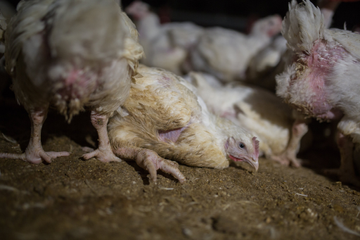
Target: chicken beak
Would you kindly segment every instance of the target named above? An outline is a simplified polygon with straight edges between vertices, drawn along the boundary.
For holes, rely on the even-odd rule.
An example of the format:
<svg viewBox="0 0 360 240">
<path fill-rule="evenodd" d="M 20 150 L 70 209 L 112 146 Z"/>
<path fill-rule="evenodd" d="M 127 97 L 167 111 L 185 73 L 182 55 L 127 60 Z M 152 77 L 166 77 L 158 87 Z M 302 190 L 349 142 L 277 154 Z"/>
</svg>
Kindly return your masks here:
<svg viewBox="0 0 360 240">
<path fill-rule="evenodd" d="M 241 161 L 245 162 L 249 164 L 253 167 L 254 167 L 256 171 L 257 171 L 259 167 L 258 158 L 259 157 L 255 157 L 253 158 L 249 157 L 237 158 L 231 155 L 228 155 L 230 158 L 231 159 L 235 161 L 236 162 Z"/>
<path fill-rule="evenodd" d="M 259 165 L 258 159 L 250 158 L 251 159 L 246 159 L 246 162 L 252 166 L 253 167 L 254 167 L 256 172 L 258 171 Z"/>
</svg>

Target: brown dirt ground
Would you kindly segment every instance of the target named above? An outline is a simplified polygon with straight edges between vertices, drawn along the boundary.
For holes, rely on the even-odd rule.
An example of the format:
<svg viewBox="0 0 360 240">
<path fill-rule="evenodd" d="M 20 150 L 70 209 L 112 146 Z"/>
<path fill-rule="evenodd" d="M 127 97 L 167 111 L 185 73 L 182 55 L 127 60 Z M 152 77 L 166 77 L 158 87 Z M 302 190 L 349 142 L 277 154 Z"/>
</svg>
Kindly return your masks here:
<svg viewBox="0 0 360 240">
<path fill-rule="evenodd" d="M 90 124 L 88 112 L 74 118 L 71 124 L 67 124 L 62 116 L 51 111 L 43 129 L 44 150 L 72 151 L 71 156 L 56 159 L 50 164 L 31 164 L 18 160 L 0 159 L 0 238 L 25 240 L 38 239 L 165 239 L 347 239 L 357 239 L 358 237 L 343 231 L 335 224 L 334 216 L 353 231 L 360 232 L 360 195 L 358 190 L 321 175 L 320 168 L 337 167 L 339 156 L 336 148 L 331 145 L 323 148 L 323 140 L 314 138 L 313 148 L 301 156 L 308 161 L 308 167 L 295 169 L 280 165 L 265 159 L 260 159 L 260 170 L 255 173 L 246 165 L 232 166 L 223 170 L 187 167 L 181 164 L 180 169 L 187 179 L 186 184 L 180 184 L 172 177 L 159 172 L 157 185 L 149 184 L 147 173 L 130 161 L 106 164 L 94 159 L 86 161 L 81 159 L 82 152 L 81 146 L 91 146 L 96 139 L 96 133 Z M 19 143 L 12 143 L 6 140 L 0 135 L 0 152 L 24 152 L 30 133 L 30 125 L 26 112 L 20 107 L 16 107 L 11 100 L 8 105 L 0 104 L 0 131 L 8 136 L 12 137 Z M 322 125 L 314 124 L 313 129 L 319 129 Z"/>
</svg>

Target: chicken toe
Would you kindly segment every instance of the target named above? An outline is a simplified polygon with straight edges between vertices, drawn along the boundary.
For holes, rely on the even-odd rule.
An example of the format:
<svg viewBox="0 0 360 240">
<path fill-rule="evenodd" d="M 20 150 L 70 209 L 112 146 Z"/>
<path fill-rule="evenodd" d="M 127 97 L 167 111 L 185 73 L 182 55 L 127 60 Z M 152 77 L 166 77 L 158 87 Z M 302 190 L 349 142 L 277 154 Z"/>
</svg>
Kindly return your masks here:
<svg viewBox="0 0 360 240">
<path fill-rule="evenodd" d="M 87 160 L 91 158 L 95 157 L 99 160 L 103 162 L 121 162 L 121 159 L 115 156 L 111 150 L 111 148 L 107 149 L 101 149 L 100 147 L 97 149 L 89 153 L 83 154 L 83 156 L 82 157 Z"/>
<path fill-rule="evenodd" d="M 85 160 L 95 157 L 99 160 L 103 162 L 119 162 L 122 160 L 117 157 L 114 154 L 110 145 L 108 135 L 107 129 L 107 125 L 109 118 L 108 116 L 100 114 L 95 111 L 91 111 L 91 121 L 93 126 L 94 126 L 98 133 L 99 139 L 99 146 L 96 150 L 89 153 L 84 154 L 83 157 Z"/>
<path fill-rule="evenodd" d="M 292 129 L 292 134 L 288 144 L 286 148 L 282 154 L 278 155 L 270 156 L 270 160 L 271 159 L 280 163 L 284 165 L 290 165 L 294 167 L 299 167 L 301 166 L 301 162 L 300 160 L 296 158 L 297 152 L 299 148 L 301 139 L 307 132 L 308 131 L 308 127 L 306 123 L 300 120 L 296 120 L 293 124 Z"/>
<path fill-rule="evenodd" d="M 184 183 L 186 180 L 184 176 L 178 168 L 179 165 L 175 162 L 161 158 L 157 153 L 149 149 L 135 148 L 119 148 L 114 151 L 118 156 L 123 158 L 132 159 L 136 161 L 137 165 L 144 169 L 148 171 L 150 175 L 150 178 L 155 184 L 157 180 L 157 170 L 161 170 L 166 173 L 171 174 L 174 178 L 178 179 L 180 183 Z"/>
<path fill-rule="evenodd" d="M 26 151 L 25 153 L 19 154 L 4 153 L 0 153 L 0 158 L 19 159 L 30 162 L 36 164 L 38 164 L 42 162 L 42 160 L 47 161 L 45 162 L 51 163 L 52 159 L 59 157 L 65 156 L 69 156 L 71 154 L 68 152 L 46 152 L 41 148 L 42 149 L 31 147 L 33 146 L 28 146 L 27 151 L 29 148 L 29 152 Z"/>
<path fill-rule="evenodd" d="M 296 168 L 301 166 L 301 162 L 300 159 L 296 158 L 296 153 L 295 155 L 290 152 L 286 151 L 280 155 L 275 155 L 268 157 L 270 159 L 279 163 L 283 165 L 295 167 Z"/>
<path fill-rule="evenodd" d="M 25 153 L 19 154 L 4 153 L 0 153 L 0 158 L 20 159 L 26 161 L 36 164 L 41 163 L 43 160 L 51 164 L 52 159 L 63 156 L 68 156 L 71 154 L 68 152 L 45 152 L 42 147 L 41 140 L 41 131 L 42 127 L 47 115 L 47 108 L 39 108 L 35 109 L 29 110 L 29 112 L 31 123 L 31 135 L 29 143 L 25 151 Z"/>
<path fill-rule="evenodd" d="M 334 175 L 338 176 L 340 181 L 344 183 L 349 183 L 354 185 L 360 187 L 360 179 L 356 176 L 354 167 L 353 156 L 353 147 L 354 145 L 351 138 L 340 133 L 337 140 L 338 146 L 340 151 L 341 159 L 341 164 L 339 169 L 328 169 L 324 170 L 324 173 L 328 175 Z"/>
</svg>

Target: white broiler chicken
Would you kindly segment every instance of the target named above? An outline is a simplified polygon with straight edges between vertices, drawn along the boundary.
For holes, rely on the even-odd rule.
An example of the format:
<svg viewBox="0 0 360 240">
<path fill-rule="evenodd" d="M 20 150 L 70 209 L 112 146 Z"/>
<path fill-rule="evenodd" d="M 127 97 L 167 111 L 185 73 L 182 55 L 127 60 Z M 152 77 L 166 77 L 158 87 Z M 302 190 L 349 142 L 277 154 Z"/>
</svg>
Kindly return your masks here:
<svg viewBox="0 0 360 240">
<path fill-rule="evenodd" d="M 190 49 L 197 41 L 204 28 L 202 28 L 190 22 L 172 23 L 160 24 L 159 17 L 154 13 L 149 10 L 149 6 L 147 4 L 140 1 L 134 1 L 131 5 L 126 8 L 126 12 L 135 18 L 135 23 L 139 32 L 139 40 L 144 49 L 146 57 L 142 62 L 149 66 L 156 67 L 160 67 L 177 74 L 181 74 L 183 65 L 187 59 L 188 53 Z"/>
<path fill-rule="evenodd" d="M 275 15 L 261 19 L 254 23 L 254 25 L 249 35 L 247 35 L 231 30 L 218 27 L 208 29 L 203 32 L 194 48 L 190 53 L 191 68 L 196 71 L 200 71 L 209 73 L 215 76 L 224 82 L 228 82 L 236 80 L 242 80 L 246 78 L 246 70 L 251 58 L 257 54 L 257 52 L 270 43 L 272 37 L 279 33 L 281 29 L 281 16 Z"/>
<path fill-rule="evenodd" d="M 259 51 L 249 62 L 246 72 L 246 82 L 265 88 L 271 91 L 274 91 L 276 86 L 275 78 L 276 74 L 283 72 L 283 65 L 284 55 L 286 51 L 287 47 L 286 46 L 287 42 L 283 36 L 278 36 L 273 39 L 271 43 Z"/>
<path fill-rule="evenodd" d="M 190 166 L 217 168 L 221 169 L 228 167 L 230 160 L 247 162 L 257 170 L 258 166 L 259 143 L 252 133 L 226 119 L 215 116 L 207 111 L 206 106 L 202 100 L 194 94 L 195 89 L 188 82 L 172 73 L 158 68 L 149 68 L 141 65 L 138 69 L 138 75 L 134 76 L 130 94 L 123 107 L 127 111 L 112 118 L 109 123 L 109 135 L 115 154 L 122 158 L 135 159 L 138 165 L 149 171 L 152 180 L 156 182 L 156 170 L 160 169 L 171 174 L 181 182 L 185 181 L 184 177 L 179 171 L 176 163 L 165 159 L 171 159 Z"/>
<path fill-rule="evenodd" d="M 0 153 L 1 158 L 16 158 L 35 163 L 39 163 L 43 160 L 48 162 L 57 157 L 70 155 L 68 152 L 45 152 L 42 147 L 41 140 L 41 129 L 47 115 L 49 105 L 53 106 L 70 121 L 73 115 L 77 114 L 88 106 L 91 110 L 91 122 L 98 132 L 99 140 L 99 145 L 98 149 L 83 156 L 86 160 L 94 156 L 103 162 L 120 161 L 112 152 L 107 133 L 107 125 L 108 119 L 126 99 L 130 88 L 131 76 L 142 53 L 142 48 L 137 42 L 137 33 L 134 25 L 114 0 L 31 0 L 19 2 L 17 13 L 8 24 L 6 32 L 6 49 L 5 54 L 6 68 L 13 79 L 13 89 L 17 99 L 25 108 L 30 116 L 31 124 L 31 138 L 24 154 L 18 154 Z"/>
<path fill-rule="evenodd" d="M 360 182 L 354 172 L 352 153 L 353 141 L 358 148 L 360 141 L 360 83 L 359 79 L 360 73 L 360 35 L 349 31 L 334 29 L 325 29 L 324 18 L 320 10 L 307 0 L 300 4 L 293 2 L 289 6 L 289 10 L 283 22 L 283 36 L 288 40 L 288 48 L 292 51 L 292 55 L 285 71 L 276 77 L 277 85 L 277 94 L 288 103 L 309 116 L 315 117 L 320 120 L 334 120 L 342 118 L 337 126 L 341 133 L 338 140 L 341 156 L 341 164 L 340 168 L 331 172 L 339 175 L 341 181 L 354 184 L 360 186 Z"/>
<path fill-rule="evenodd" d="M 295 167 L 299 167 L 300 163 L 296 156 L 300 148 L 300 142 L 302 138 L 308 130 L 307 125 L 301 116 L 294 116 L 291 108 L 281 101 L 282 100 L 272 93 L 266 90 L 242 84 L 230 85 L 220 87 L 218 86 L 214 87 L 209 84 L 209 81 L 213 82 L 213 77 L 203 73 L 192 72 L 185 78 L 196 87 L 196 93 L 203 99 L 210 111 L 219 116 L 227 118 L 239 126 L 245 127 L 255 134 L 260 142 L 260 155 L 265 155 L 266 158 L 273 160 L 285 165 L 290 165 Z"/>
<path fill-rule="evenodd" d="M 276 85 L 275 76 L 283 72 L 285 68 L 285 63 L 287 60 L 288 54 L 286 53 L 287 47 L 287 41 L 283 36 L 279 36 L 274 38 L 272 42 L 257 53 L 251 60 L 248 66 L 246 73 L 246 82 L 265 88 L 271 91 L 275 91 Z M 329 28 L 331 24 L 333 15 L 339 3 L 332 0 L 322 0 L 318 1 L 321 12 L 324 14 L 324 19 L 326 28 Z"/>
</svg>

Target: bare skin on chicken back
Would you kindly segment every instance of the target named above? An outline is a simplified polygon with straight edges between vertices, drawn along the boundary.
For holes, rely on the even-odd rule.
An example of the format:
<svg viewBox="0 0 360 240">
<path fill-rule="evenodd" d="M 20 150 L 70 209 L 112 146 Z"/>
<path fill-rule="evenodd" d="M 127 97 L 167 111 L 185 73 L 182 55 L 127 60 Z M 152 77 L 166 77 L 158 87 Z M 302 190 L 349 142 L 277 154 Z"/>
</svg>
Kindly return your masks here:
<svg viewBox="0 0 360 240">
<path fill-rule="evenodd" d="M 290 94 L 288 99 L 285 99 L 299 110 L 310 116 L 315 117 L 320 120 L 332 120 L 339 119 L 342 115 L 341 111 L 329 101 L 327 90 L 327 82 L 326 78 L 331 72 L 337 60 L 338 59 L 342 59 L 346 51 L 338 45 L 332 48 L 326 45 L 322 40 L 317 40 L 311 50 L 310 54 L 303 53 L 297 58 L 296 75 L 292 77 L 289 86 L 289 92 L 303 91 L 311 92 L 310 98 L 303 98 L 293 101 L 293 94 Z M 299 90 L 299 85 L 293 83 L 302 83 Z"/>
<path fill-rule="evenodd" d="M 287 41 L 288 48 L 296 58 L 288 59 L 288 65 L 284 72 L 276 77 L 277 85 L 277 94 L 297 109 L 309 116 L 315 117 L 319 120 L 340 120 L 337 126 L 339 132 L 338 141 L 341 157 L 341 168 L 327 172 L 337 174 L 342 181 L 360 186 L 360 181 L 354 170 L 352 152 L 354 148 L 359 150 L 360 144 L 359 85 L 360 63 L 360 54 L 359 35 L 350 31 L 338 29 L 325 29 L 324 17 L 319 8 L 315 7 L 309 0 L 306 0 L 299 4 L 293 0 L 289 6 L 289 11 L 284 19 L 282 33 Z"/>
</svg>

